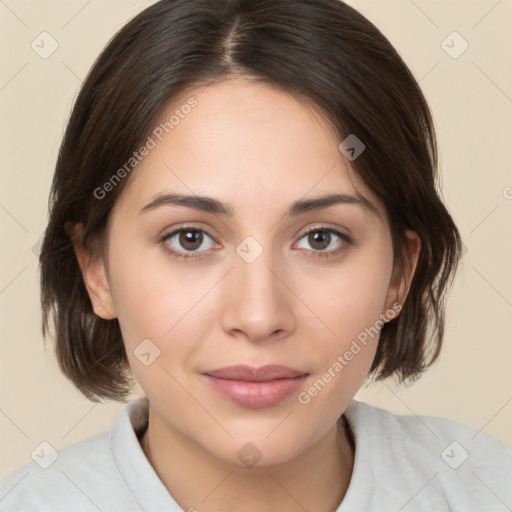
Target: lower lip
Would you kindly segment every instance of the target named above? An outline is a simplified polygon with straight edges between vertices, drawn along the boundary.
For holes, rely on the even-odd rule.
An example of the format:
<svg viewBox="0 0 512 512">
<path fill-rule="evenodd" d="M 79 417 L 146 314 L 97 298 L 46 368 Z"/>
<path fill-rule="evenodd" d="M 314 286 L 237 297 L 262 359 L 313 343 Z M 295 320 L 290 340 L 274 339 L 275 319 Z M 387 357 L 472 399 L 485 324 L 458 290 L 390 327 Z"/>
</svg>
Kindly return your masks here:
<svg viewBox="0 0 512 512">
<path fill-rule="evenodd" d="M 207 379 L 215 391 L 238 405 L 251 408 L 261 408 L 274 406 L 299 389 L 307 378 L 307 375 L 291 378 L 278 379 L 264 382 L 251 382 L 236 380 L 231 380 L 213 377 L 208 375 L 204 375 Z"/>
</svg>

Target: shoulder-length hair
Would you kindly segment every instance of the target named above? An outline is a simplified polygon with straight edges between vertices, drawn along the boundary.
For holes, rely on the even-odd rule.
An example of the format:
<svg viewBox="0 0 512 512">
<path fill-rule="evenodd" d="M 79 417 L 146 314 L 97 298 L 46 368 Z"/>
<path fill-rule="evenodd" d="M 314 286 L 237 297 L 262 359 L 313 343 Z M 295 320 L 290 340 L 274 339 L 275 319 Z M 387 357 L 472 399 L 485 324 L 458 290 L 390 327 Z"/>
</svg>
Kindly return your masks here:
<svg viewBox="0 0 512 512">
<path fill-rule="evenodd" d="M 145 141 L 159 118 L 175 97 L 192 87 L 240 76 L 277 87 L 311 103 L 330 120 L 341 140 L 355 133 L 367 149 L 350 165 L 367 187 L 383 201 L 389 219 L 396 268 L 407 268 L 405 229 L 414 230 L 421 238 L 422 248 L 408 296 L 399 315 L 383 326 L 370 373 L 377 381 L 395 375 L 403 382 L 417 378 L 439 355 L 445 324 L 443 303 L 460 257 L 461 245 L 459 232 L 440 197 L 436 138 L 429 108 L 416 80 L 388 39 L 365 17 L 340 0 L 161 0 L 136 16 L 114 36 L 93 65 L 74 104 L 59 153 L 50 196 L 49 219 L 40 254 L 43 321 L 43 336 L 47 336 L 53 318 L 56 354 L 61 370 L 89 400 L 126 399 L 133 382 L 117 318 L 108 321 L 94 315 L 66 225 L 83 223 L 83 245 L 91 250 L 104 240 L 109 215 L 128 179 L 119 180 L 108 194 L 97 193 Z"/>
</svg>

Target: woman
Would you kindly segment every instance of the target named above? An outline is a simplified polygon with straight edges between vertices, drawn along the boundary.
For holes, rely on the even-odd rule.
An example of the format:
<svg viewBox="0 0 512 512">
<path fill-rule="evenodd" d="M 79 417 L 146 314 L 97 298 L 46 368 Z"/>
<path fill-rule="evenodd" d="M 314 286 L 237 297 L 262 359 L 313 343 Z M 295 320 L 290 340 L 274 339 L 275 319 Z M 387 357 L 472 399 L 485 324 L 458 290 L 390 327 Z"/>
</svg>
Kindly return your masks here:
<svg viewBox="0 0 512 512">
<path fill-rule="evenodd" d="M 70 118 L 55 171 L 49 221 L 41 253 L 41 276 L 45 334 L 53 317 L 58 361 L 63 372 L 89 400 L 126 399 L 135 377 L 147 395 L 124 406 L 113 428 L 60 451 L 43 472 L 35 463 L 11 474 L 1 483 L 2 510 L 177 510 L 202 511 L 505 510 L 512 505 L 512 458 L 503 443 L 453 421 L 429 417 L 402 417 L 352 399 L 365 380 L 395 376 L 401 381 L 415 380 L 438 357 L 444 332 L 444 299 L 460 255 L 460 235 L 436 188 L 437 156 L 434 130 L 428 106 L 414 78 L 388 40 L 364 17 L 339 0 L 164 0 L 148 8 L 120 30 L 100 56 L 83 85 Z"/>
</svg>

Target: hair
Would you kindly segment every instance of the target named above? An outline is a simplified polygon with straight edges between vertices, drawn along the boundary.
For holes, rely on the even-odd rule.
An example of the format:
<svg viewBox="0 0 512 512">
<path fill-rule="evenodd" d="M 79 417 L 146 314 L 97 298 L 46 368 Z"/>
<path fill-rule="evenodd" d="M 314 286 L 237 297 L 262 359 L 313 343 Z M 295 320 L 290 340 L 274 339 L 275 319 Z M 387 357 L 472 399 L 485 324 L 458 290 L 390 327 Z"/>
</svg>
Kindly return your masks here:
<svg viewBox="0 0 512 512">
<path fill-rule="evenodd" d="M 166 108 L 179 95 L 196 86 L 240 77 L 273 86 L 311 103 L 330 120 L 341 141 L 353 133 L 367 146 L 364 152 L 350 164 L 355 174 L 384 203 L 391 230 L 395 268 L 408 269 L 405 229 L 413 230 L 421 237 L 422 247 L 407 298 L 398 316 L 383 325 L 369 375 L 378 380 L 393 376 L 404 382 L 412 382 L 438 358 L 444 333 L 446 292 L 453 279 L 461 251 L 461 240 L 456 226 L 440 197 L 436 137 L 429 107 L 413 75 L 387 38 L 365 17 L 340 0 L 161 0 L 134 17 L 112 38 L 94 63 L 75 101 L 59 151 L 49 201 L 49 219 L 40 254 L 43 334 L 47 338 L 53 318 L 56 355 L 60 368 L 84 396 L 93 401 L 126 399 L 134 384 L 117 318 L 107 321 L 94 314 L 66 225 L 83 225 L 82 246 L 91 251 L 105 240 L 110 212 L 129 179 L 118 180 L 107 195 L 96 193 L 130 158 L 148 136 Z"/>
</svg>

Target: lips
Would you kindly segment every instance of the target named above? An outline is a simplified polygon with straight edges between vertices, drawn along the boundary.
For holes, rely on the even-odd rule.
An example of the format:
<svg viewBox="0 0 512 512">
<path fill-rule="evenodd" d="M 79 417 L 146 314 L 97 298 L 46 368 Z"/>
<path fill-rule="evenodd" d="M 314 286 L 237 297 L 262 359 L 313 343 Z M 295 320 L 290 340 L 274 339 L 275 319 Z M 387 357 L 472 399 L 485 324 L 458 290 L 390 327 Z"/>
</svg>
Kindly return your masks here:
<svg viewBox="0 0 512 512">
<path fill-rule="evenodd" d="M 281 365 L 268 365 L 257 368 L 245 365 L 237 365 L 209 371 L 202 373 L 213 389 L 225 398 L 241 406 L 252 408 L 259 408 L 275 406 L 295 391 L 299 389 L 307 377 L 308 373 Z"/>
<path fill-rule="evenodd" d="M 221 379 L 245 381 L 250 382 L 262 382 L 280 379 L 294 378 L 306 374 L 304 372 L 280 365 L 268 365 L 258 368 L 256 368 L 244 365 L 238 365 L 209 371 L 204 373 L 206 374 Z"/>
</svg>

